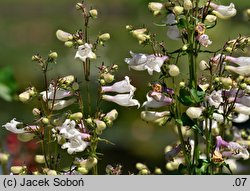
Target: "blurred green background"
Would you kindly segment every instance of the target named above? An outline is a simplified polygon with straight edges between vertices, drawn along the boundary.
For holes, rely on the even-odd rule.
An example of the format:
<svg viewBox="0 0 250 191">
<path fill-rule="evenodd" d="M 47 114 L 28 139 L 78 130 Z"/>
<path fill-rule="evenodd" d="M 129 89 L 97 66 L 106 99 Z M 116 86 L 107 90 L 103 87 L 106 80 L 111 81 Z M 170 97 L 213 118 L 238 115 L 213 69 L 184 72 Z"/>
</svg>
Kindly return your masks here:
<svg viewBox="0 0 250 191">
<path fill-rule="evenodd" d="M 37 53 L 46 56 L 50 50 L 57 51 L 59 55 L 57 63 L 49 73 L 49 78 L 71 74 L 75 74 L 81 82 L 83 81 L 82 72 L 82 67 L 74 58 L 75 50 L 66 48 L 63 44 L 56 39 L 55 33 L 58 28 L 69 32 L 73 32 L 81 28 L 83 24 L 81 13 L 75 10 L 75 4 L 79 1 L 73 0 L 62 0 L 58 1 L 46 0 L 39 1 L 27 0 L 0 0 L 0 70 L 8 65 L 14 72 L 14 76 L 18 84 L 17 93 L 22 92 L 25 88 L 31 84 L 36 86 L 42 89 L 42 75 L 40 69 L 35 63 L 31 61 L 31 56 Z M 91 36 L 93 40 L 101 32 L 109 32 L 111 35 L 111 39 L 101 51 L 99 51 L 97 56 L 102 56 L 94 62 L 92 66 L 92 71 L 104 60 L 106 65 L 113 64 L 119 65 L 119 71 L 116 80 L 122 80 L 124 75 L 129 75 L 132 80 L 132 83 L 137 89 L 135 97 L 142 103 L 145 101 L 146 87 L 148 82 L 156 80 L 158 75 L 150 76 L 145 72 L 129 71 L 124 59 L 129 56 L 129 50 L 136 52 L 150 53 L 150 49 L 141 47 L 136 40 L 132 38 L 125 29 L 126 24 L 130 24 L 139 27 L 146 25 L 151 31 L 159 34 L 158 38 L 166 42 L 170 50 L 173 50 L 181 44 L 175 41 L 169 40 L 166 35 L 166 29 L 163 27 L 156 27 L 153 23 L 161 23 L 164 18 L 154 18 L 147 8 L 148 0 L 88 0 L 88 4 L 99 10 L 99 18 L 90 24 Z M 100 144 L 100 152 L 104 153 L 101 163 L 103 167 L 109 164 L 122 164 L 124 167 L 124 173 L 135 172 L 134 166 L 136 162 L 144 162 L 152 169 L 156 166 L 164 168 L 165 164 L 164 157 L 164 149 L 166 145 L 174 143 L 177 137 L 174 132 L 167 127 L 158 127 L 143 122 L 140 118 L 140 113 L 143 109 L 129 108 L 124 108 L 111 103 L 105 103 L 106 111 L 116 107 L 120 115 L 113 127 L 106 130 L 103 136 L 116 144 L 110 145 Z M 243 13 L 245 9 L 250 8 L 250 1 L 246 0 L 229 1 L 229 0 L 216 1 L 222 4 L 234 3 L 238 12 L 236 16 L 230 20 L 218 20 L 218 25 L 214 30 L 209 30 L 208 34 L 213 42 L 211 49 L 218 49 L 227 39 L 236 37 L 240 34 L 245 35 L 250 35 L 250 25 Z M 4 124 L 8 121 L 15 117 L 17 120 L 28 122 L 32 120 L 32 105 L 24 104 L 17 101 L 7 102 L 0 99 L 0 125 Z M 4 146 L 5 140 L 6 132 L 1 128 L 0 137 Z M 95 83 L 95 77 L 93 77 L 91 82 Z M 96 94 L 94 86 L 92 94 Z"/>
</svg>

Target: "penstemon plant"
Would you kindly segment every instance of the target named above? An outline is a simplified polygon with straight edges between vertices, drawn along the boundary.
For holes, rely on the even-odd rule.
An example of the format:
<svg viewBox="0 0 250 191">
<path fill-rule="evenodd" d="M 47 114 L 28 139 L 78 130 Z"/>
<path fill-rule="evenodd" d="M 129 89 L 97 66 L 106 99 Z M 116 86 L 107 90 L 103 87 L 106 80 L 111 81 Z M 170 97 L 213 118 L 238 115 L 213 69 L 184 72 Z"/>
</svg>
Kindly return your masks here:
<svg viewBox="0 0 250 191">
<path fill-rule="evenodd" d="M 246 129 L 238 129 L 236 124 L 245 122 L 249 119 L 250 111 L 250 57 L 241 56 L 250 44 L 250 37 L 240 35 L 236 38 L 227 41 L 215 51 L 209 49 L 213 45 L 208 35 L 209 30 L 213 30 L 218 22 L 235 16 L 237 12 L 233 3 L 227 6 L 217 4 L 211 0 L 202 1 L 196 0 L 169 0 L 160 2 L 152 2 L 147 5 L 154 16 L 163 16 L 166 20 L 157 26 L 167 30 L 167 36 L 181 44 L 180 48 L 173 50 L 167 48 L 165 42 L 158 40 L 157 35 L 145 27 L 139 28 L 129 25 L 125 27 L 138 41 L 140 45 L 152 47 L 152 53 L 148 54 L 130 52 L 131 57 L 124 60 L 129 69 L 141 71 L 147 70 L 149 76 L 158 75 L 158 81 L 149 81 L 150 89 L 146 95 L 146 101 L 141 105 L 138 100 L 133 98 L 136 90 L 128 76 L 116 83 L 114 74 L 118 69 L 117 65 L 106 66 L 102 61 L 95 68 L 92 61 L 97 59 L 97 50 L 103 46 L 110 38 L 110 33 L 99 34 L 94 41 L 89 33 L 90 22 L 98 17 L 98 11 L 87 6 L 86 2 L 76 3 L 76 8 L 82 15 L 84 27 L 73 33 L 57 30 L 56 36 L 66 47 L 74 48 L 76 52 L 75 57 L 81 64 L 74 66 L 80 68 L 82 63 L 84 81 L 80 83 L 74 75 L 70 75 L 49 80 L 48 71 L 56 61 L 58 56 L 56 52 L 49 52 L 47 59 L 38 54 L 32 56 L 32 61 L 37 62 L 41 70 L 44 80 L 44 90 L 39 90 L 33 86 L 28 87 L 23 93 L 19 94 L 19 100 L 25 103 L 31 102 L 37 104 L 32 111 L 34 119 L 31 123 L 20 122 L 15 118 L 2 126 L 9 131 L 16 134 L 21 141 L 26 142 L 36 140 L 41 147 L 41 154 L 35 156 L 35 161 L 39 164 L 39 168 L 32 172 L 25 166 L 11 166 L 11 174 L 46 174 L 50 175 L 63 174 L 98 174 L 98 162 L 103 155 L 98 150 L 99 143 L 112 144 L 108 139 L 102 137 L 102 133 L 107 127 L 111 127 L 119 115 L 115 108 L 108 112 L 100 105 L 104 101 L 113 102 L 119 105 L 127 107 L 133 106 L 142 107 L 141 117 L 144 121 L 174 129 L 179 138 L 176 142 L 166 147 L 164 155 L 166 160 L 166 174 L 170 173 L 195 175 L 206 174 L 232 174 L 238 167 L 237 159 L 249 160 L 249 143 L 250 131 Z M 144 163 L 137 163 L 136 167 L 140 175 L 153 174 L 163 174 L 163 170 L 157 167 L 153 173 Z M 113 166 L 107 165 L 106 170 L 107 174 L 122 174 L 121 165 Z M 91 100 L 90 88 L 92 83 L 98 83 L 96 103 Z M 0 158 L 4 170 L 9 156 L 0 152 Z M 98 71 L 98 78 L 93 82 L 91 77 L 94 69 Z M 205 61 L 204 55 L 209 59 Z"/>
<path fill-rule="evenodd" d="M 146 121 L 176 129 L 179 139 L 172 145 L 167 146 L 165 151 L 166 169 L 181 174 L 214 174 L 231 173 L 236 165 L 235 160 L 240 159 L 249 160 L 249 130 L 245 129 L 240 130 L 236 128 L 234 124 L 245 122 L 249 119 L 250 109 L 249 98 L 249 67 L 250 57 L 241 57 L 250 43 L 250 37 L 240 35 L 235 39 L 229 40 L 216 51 L 209 50 L 213 42 L 209 39 L 208 32 L 216 27 L 217 22 L 235 16 L 237 12 L 233 3 L 228 6 L 218 5 L 210 0 L 205 1 L 193 0 L 170 0 L 161 2 L 149 2 L 148 9 L 153 12 L 154 16 L 161 16 L 166 17 L 165 22 L 156 25 L 167 29 L 167 35 L 170 39 L 182 42 L 180 49 L 172 50 L 167 48 L 164 41 L 157 40 L 157 35 L 149 31 L 146 27 L 140 28 L 135 28 L 129 25 L 126 27 L 142 46 L 152 46 L 152 54 L 134 53 L 130 52 L 132 58 L 126 58 L 125 61 L 131 69 L 140 71 L 147 70 L 149 75 L 159 73 L 158 81 L 150 82 L 150 90 L 146 96 L 147 100 L 141 105 L 146 109 L 141 114 L 141 118 Z M 148 167 L 139 162 L 136 166 L 140 174 L 150 174 Z M 202 60 L 204 53 L 208 60 Z M 179 67 L 188 69 L 183 71 Z M 156 172 L 161 173 L 158 168 Z"/>
</svg>

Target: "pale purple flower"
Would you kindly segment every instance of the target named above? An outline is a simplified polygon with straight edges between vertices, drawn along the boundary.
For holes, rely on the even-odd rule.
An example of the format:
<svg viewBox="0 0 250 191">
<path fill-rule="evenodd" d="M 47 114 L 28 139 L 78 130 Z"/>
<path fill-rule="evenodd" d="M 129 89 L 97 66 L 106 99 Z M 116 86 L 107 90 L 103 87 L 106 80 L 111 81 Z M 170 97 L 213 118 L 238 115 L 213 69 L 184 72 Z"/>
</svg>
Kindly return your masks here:
<svg viewBox="0 0 250 191">
<path fill-rule="evenodd" d="M 132 106 L 138 106 L 139 109 L 140 105 L 140 102 L 139 104 L 138 100 L 131 98 L 133 97 L 129 94 L 118 94 L 114 96 L 108 95 L 103 95 L 102 98 L 103 99 L 107 101 L 113 102 L 119 105 L 127 107 Z"/>
<path fill-rule="evenodd" d="M 160 119 L 165 117 L 169 117 L 170 115 L 170 111 L 157 112 L 155 111 L 142 111 L 141 114 L 141 118 L 146 121 L 150 122 L 154 122 Z"/>
<path fill-rule="evenodd" d="M 247 149 L 248 148 L 243 147 L 243 146 L 236 142 L 227 142 L 224 140 L 223 140 L 221 136 L 217 136 L 216 139 L 216 146 L 215 150 L 220 152 L 221 148 L 222 149 L 221 154 L 225 157 L 231 157 L 237 159 L 243 158 L 245 160 L 249 158 L 249 153 Z"/>
<path fill-rule="evenodd" d="M 180 36 L 180 32 L 176 24 L 177 24 L 177 21 L 174 14 L 172 13 L 168 14 L 167 17 L 166 24 L 168 25 L 167 28 L 167 35 L 170 39 L 175 40 L 179 40 L 181 35 Z"/>
<path fill-rule="evenodd" d="M 70 98 L 72 99 L 64 100 L 60 100 L 48 101 L 49 109 L 58 110 L 64 109 L 65 108 L 71 105 L 78 100 L 75 99 L 77 98 Z"/>
<path fill-rule="evenodd" d="M 82 140 L 81 136 L 76 136 L 72 138 L 67 142 L 65 143 L 60 147 L 63 149 L 67 149 L 68 154 L 71 154 L 84 151 L 89 144 L 89 143 Z"/>
<path fill-rule="evenodd" d="M 234 4 L 232 3 L 231 2 L 229 6 L 219 5 L 218 5 L 214 3 L 210 2 L 210 6 L 214 9 L 213 13 L 218 17 L 222 19 L 227 19 L 236 15 L 237 11 L 235 8 Z"/>
<path fill-rule="evenodd" d="M 140 53 L 138 54 L 134 54 L 131 50 L 130 52 L 132 58 L 125 58 L 125 62 L 129 65 L 129 68 L 131 68 L 135 70 L 141 71 L 143 70 L 147 70 L 150 75 L 152 75 L 154 70 L 155 71 L 159 73 L 160 71 L 161 73 L 161 67 L 166 59 L 168 59 L 168 57 L 166 56 L 161 56 L 163 57 L 153 55 L 149 55 Z"/>
<path fill-rule="evenodd" d="M 165 159 L 168 161 L 173 161 L 173 158 L 177 156 L 181 151 L 181 144 L 178 145 L 171 150 L 165 153 Z"/>
<path fill-rule="evenodd" d="M 47 94 L 48 98 L 47 99 L 51 100 L 54 99 L 61 99 L 67 97 L 72 96 L 72 92 L 71 91 L 56 87 L 56 90 L 53 84 L 50 84 L 48 89 Z M 46 95 L 46 91 L 44 91 L 40 93 L 42 96 L 44 101 L 46 102 Z"/>
<path fill-rule="evenodd" d="M 24 129 L 18 129 L 17 126 L 23 123 L 16 121 L 16 120 L 14 117 L 12 120 L 4 125 L 1 126 L 7 128 L 5 129 L 13 133 L 18 134 L 24 133 L 28 132 L 23 128 Z"/>
<path fill-rule="evenodd" d="M 207 96 L 207 100 L 208 100 L 210 106 L 214 106 L 215 108 L 219 108 L 220 104 L 224 101 L 223 100 L 222 96 L 221 91 L 214 91 L 210 94 L 212 95 Z"/>
<path fill-rule="evenodd" d="M 75 58 L 79 58 L 81 61 L 86 62 L 87 57 L 88 58 L 92 59 L 96 59 L 96 55 L 93 51 L 92 53 L 92 45 L 87 43 L 85 43 L 85 44 L 78 47 L 78 51 L 76 53 Z"/>
<path fill-rule="evenodd" d="M 164 95 L 163 93 L 157 92 L 150 92 L 145 96 L 147 97 L 147 101 L 144 102 L 142 106 L 145 106 L 147 108 L 157 108 L 169 105 L 173 102 L 173 99 Z"/>
<path fill-rule="evenodd" d="M 243 66 L 250 65 L 250 57 L 236 57 L 238 58 L 230 56 L 226 56 L 225 59 L 227 61 L 229 61 L 236 64 L 240 66 Z"/>
<path fill-rule="evenodd" d="M 225 65 L 225 70 L 236 73 L 243 76 L 250 76 L 250 65 L 240 66 L 239 67 L 231 66 L 227 65 L 226 67 Z"/>
<path fill-rule="evenodd" d="M 207 47 L 212 44 L 212 41 L 210 41 L 208 35 L 204 34 L 203 34 L 199 36 L 198 35 L 198 40 L 201 45 L 205 47 Z"/>
<path fill-rule="evenodd" d="M 128 76 L 125 76 L 125 79 L 121 81 L 115 83 L 111 86 L 102 86 L 101 89 L 102 92 L 109 92 L 126 93 L 130 93 L 130 95 L 133 95 L 136 89 L 135 87 L 130 84 L 130 80 Z"/>
</svg>

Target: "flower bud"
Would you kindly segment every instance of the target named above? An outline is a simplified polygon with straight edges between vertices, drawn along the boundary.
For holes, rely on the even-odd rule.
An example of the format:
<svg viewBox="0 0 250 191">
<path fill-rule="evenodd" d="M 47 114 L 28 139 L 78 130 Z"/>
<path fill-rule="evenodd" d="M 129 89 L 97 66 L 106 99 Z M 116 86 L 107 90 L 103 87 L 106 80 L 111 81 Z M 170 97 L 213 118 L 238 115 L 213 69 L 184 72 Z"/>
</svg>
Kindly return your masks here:
<svg viewBox="0 0 250 191">
<path fill-rule="evenodd" d="M 233 47 L 226 47 L 226 49 L 225 50 L 230 53 L 231 53 L 233 49 L 231 48 Z"/>
<path fill-rule="evenodd" d="M 188 49 L 188 44 L 185 44 L 182 46 L 182 50 L 185 51 Z"/>
<path fill-rule="evenodd" d="M 162 174 L 162 170 L 159 168 L 155 168 L 155 169 L 154 173 L 157 174 Z"/>
<path fill-rule="evenodd" d="M 83 40 L 82 39 L 78 39 L 77 42 L 78 45 L 83 45 Z"/>
<path fill-rule="evenodd" d="M 140 172 L 141 175 L 146 175 L 150 174 L 149 170 L 147 169 L 142 169 Z"/>
<path fill-rule="evenodd" d="M 42 118 L 42 123 L 45 124 L 49 124 L 49 119 L 45 117 Z"/>
<path fill-rule="evenodd" d="M 179 83 L 180 88 L 184 88 L 186 84 L 185 85 L 185 81 L 184 83 L 183 81 Z"/>
<path fill-rule="evenodd" d="M 74 91 L 79 90 L 79 84 L 76 82 L 75 81 L 72 85 L 72 88 Z"/>
<path fill-rule="evenodd" d="M 8 162 L 9 158 L 9 154 L 4 153 L 0 153 L 0 164 L 6 164 Z"/>
<path fill-rule="evenodd" d="M 78 172 L 84 175 L 88 174 L 88 170 L 84 167 L 78 167 L 77 170 Z"/>
<path fill-rule="evenodd" d="M 175 6 L 173 9 L 173 11 L 175 15 L 179 15 L 183 13 L 184 8 L 180 6 Z"/>
<path fill-rule="evenodd" d="M 77 10 L 81 10 L 83 8 L 83 4 L 81 3 L 77 3 L 75 6 L 75 7 Z"/>
<path fill-rule="evenodd" d="M 74 43 L 71 41 L 67 41 L 63 44 L 67 47 L 70 48 L 74 46 Z"/>
<path fill-rule="evenodd" d="M 201 70 L 203 71 L 209 68 L 209 66 L 206 61 L 202 60 L 201 61 L 199 64 L 200 71 Z"/>
<path fill-rule="evenodd" d="M 180 72 L 178 67 L 175 65 L 171 64 L 170 66 L 169 64 L 169 71 L 168 71 L 170 75 L 170 76 L 175 77 L 173 76 L 178 76 Z"/>
<path fill-rule="evenodd" d="M 67 32 L 65 32 L 61 30 L 57 30 L 56 32 L 56 36 L 58 39 L 59 40 L 63 42 L 65 42 L 69 40 L 72 40 L 73 39 L 73 35 Z"/>
<path fill-rule="evenodd" d="M 185 10 L 189 10 L 192 9 L 193 6 L 191 0 L 184 0 L 184 4 L 183 5 Z"/>
<path fill-rule="evenodd" d="M 35 135 L 32 133 L 22 133 L 17 135 L 18 140 L 22 142 L 26 142 L 31 141 L 34 137 Z"/>
<path fill-rule="evenodd" d="M 92 117 L 91 119 L 90 117 L 85 120 L 88 125 L 92 125 L 93 123 Z"/>
<path fill-rule="evenodd" d="M 54 170 L 48 170 L 46 174 L 49 175 L 55 175 L 53 176 L 57 175 L 57 172 Z"/>
<path fill-rule="evenodd" d="M 208 15 L 205 17 L 205 21 L 208 21 L 206 22 L 212 23 L 216 21 L 217 19 L 218 18 L 214 15 Z"/>
<path fill-rule="evenodd" d="M 244 90 L 245 89 L 247 88 L 247 84 L 245 83 L 241 83 L 240 86 L 240 88 Z"/>
<path fill-rule="evenodd" d="M 49 54 L 49 58 L 54 59 L 55 60 L 58 56 L 57 52 L 52 52 Z"/>
<path fill-rule="evenodd" d="M 45 159 L 44 155 L 35 155 L 35 161 L 40 164 L 44 164 L 45 163 Z"/>
<path fill-rule="evenodd" d="M 220 80 L 224 87 L 225 85 L 225 88 L 229 88 L 232 84 L 233 82 L 231 78 L 229 77 L 225 78 L 227 77 L 221 77 Z"/>
<path fill-rule="evenodd" d="M 40 56 L 36 55 L 33 55 L 32 57 L 32 61 L 39 61 L 40 60 Z"/>
<path fill-rule="evenodd" d="M 96 125 L 97 130 L 100 131 L 104 130 L 106 127 L 106 126 L 105 122 L 102 121 L 98 119 L 94 119 L 94 121 Z"/>
<path fill-rule="evenodd" d="M 161 10 L 165 7 L 164 6 L 162 3 L 154 2 L 150 2 L 148 5 L 149 10 L 152 11 L 155 16 L 159 14 L 160 14 Z"/>
<path fill-rule="evenodd" d="M 136 163 L 136 168 L 140 171 L 144 169 L 147 169 L 147 166 L 141 163 Z"/>
<path fill-rule="evenodd" d="M 247 9 L 246 12 L 247 15 L 250 20 L 250 9 Z"/>
<path fill-rule="evenodd" d="M 105 41 L 106 41 L 110 39 L 110 34 L 108 33 L 103 33 L 105 34 L 101 34 L 98 38 L 100 39 L 98 40 Z"/>
<path fill-rule="evenodd" d="M 108 120 L 113 121 L 117 119 L 118 115 L 118 113 L 116 109 L 114 109 L 112 110 L 106 114 L 107 115 L 103 118 L 106 120 Z"/>
<path fill-rule="evenodd" d="M 130 31 L 131 30 L 133 30 L 133 26 L 131 25 L 126 25 L 126 29 Z"/>
<path fill-rule="evenodd" d="M 103 73 L 105 74 L 101 74 L 103 75 L 101 76 L 104 80 L 106 83 L 110 83 L 114 81 L 114 75 L 113 75 L 109 73 Z"/>
<path fill-rule="evenodd" d="M 30 96 L 29 92 L 26 91 L 20 94 L 19 95 L 19 100 L 24 103 L 30 100 Z"/>
<path fill-rule="evenodd" d="M 93 9 L 89 11 L 90 16 L 95 19 L 95 17 L 96 19 L 98 15 L 98 11 L 95 9 Z"/>
<path fill-rule="evenodd" d="M 69 118 L 72 120 L 78 120 L 82 119 L 83 115 L 81 112 L 79 112 L 71 114 Z"/>
<path fill-rule="evenodd" d="M 12 166 L 10 170 L 11 170 L 11 172 L 15 174 L 19 174 L 26 170 L 26 166 Z"/>
<path fill-rule="evenodd" d="M 106 83 L 104 79 L 100 79 L 99 81 L 101 85 L 105 85 Z"/>
<path fill-rule="evenodd" d="M 32 113 L 34 116 L 39 116 L 41 113 L 41 111 L 37 108 L 33 108 Z"/>
<path fill-rule="evenodd" d="M 186 113 L 188 116 L 189 117 L 192 119 L 198 119 L 202 114 L 202 108 L 198 107 L 189 107 L 186 111 Z"/>
<path fill-rule="evenodd" d="M 91 169 L 95 166 L 97 165 L 98 161 L 96 157 L 91 157 L 87 159 L 85 165 L 84 165 L 86 169 L 90 170 Z"/>
</svg>

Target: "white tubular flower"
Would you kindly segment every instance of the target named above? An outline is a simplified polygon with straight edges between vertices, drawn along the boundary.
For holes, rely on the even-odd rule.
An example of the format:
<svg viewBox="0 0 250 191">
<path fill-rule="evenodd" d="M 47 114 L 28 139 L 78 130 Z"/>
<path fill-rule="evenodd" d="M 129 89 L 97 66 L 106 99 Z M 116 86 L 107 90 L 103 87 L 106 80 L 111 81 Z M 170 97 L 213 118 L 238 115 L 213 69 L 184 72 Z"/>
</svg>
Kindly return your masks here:
<svg viewBox="0 0 250 191">
<path fill-rule="evenodd" d="M 60 147 L 63 149 L 67 149 L 68 154 L 70 154 L 70 155 L 77 152 L 81 152 L 85 150 L 88 145 L 88 142 L 83 141 L 80 136 L 76 136 L 74 137 L 68 140 L 70 141 L 65 143 Z"/>
<path fill-rule="evenodd" d="M 168 26 L 167 35 L 170 39 L 175 40 L 179 40 L 181 35 L 180 34 L 179 30 L 176 24 L 177 22 L 175 15 L 172 13 L 168 14 L 167 17 L 166 23 Z"/>
<path fill-rule="evenodd" d="M 75 58 L 79 58 L 81 61 L 86 62 L 87 57 L 88 58 L 92 59 L 96 59 L 96 55 L 93 51 L 92 53 L 92 45 L 87 43 L 85 43 L 85 44 L 78 47 L 78 51 L 76 53 Z"/>
<path fill-rule="evenodd" d="M 148 5 L 149 10 L 152 11 L 155 16 L 159 14 L 160 14 L 161 10 L 165 7 L 164 6 L 162 3 L 154 2 L 150 2 Z"/>
<path fill-rule="evenodd" d="M 236 123 L 242 123 L 246 122 L 249 118 L 249 116 L 241 113 L 239 113 L 235 118 L 234 116 L 232 121 Z"/>
<path fill-rule="evenodd" d="M 183 5 L 185 10 L 189 10 L 192 9 L 193 6 L 191 0 L 184 0 L 184 4 Z"/>
<path fill-rule="evenodd" d="M 222 94 L 221 96 L 221 91 L 214 91 L 211 93 L 212 94 L 208 96 L 207 99 L 210 105 L 210 106 L 214 106 L 215 108 L 219 108 L 220 105 L 223 101 Z"/>
<path fill-rule="evenodd" d="M 223 123 L 224 119 L 223 115 L 218 113 L 213 113 L 213 118 L 216 122 L 221 123 Z"/>
<path fill-rule="evenodd" d="M 130 52 L 132 58 L 125 58 L 125 62 L 129 65 L 129 68 L 131 68 L 135 70 L 141 71 L 143 70 L 147 70 L 150 75 L 152 75 L 154 70 L 155 71 L 159 73 L 160 71 L 161 73 L 161 67 L 166 59 L 168 59 L 168 57 L 166 56 L 159 57 L 159 56 L 143 54 L 142 53 L 136 54 L 134 54 L 131 50 Z"/>
<path fill-rule="evenodd" d="M 236 64 L 240 66 L 245 66 L 250 65 L 250 57 L 240 57 L 236 58 L 231 56 L 226 56 L 225 59 L 227 61 L 229 61 Z"/>
<path fill-rule="evenodd" d="M 245 114 L 246 115 L 250 115 L 250 107 L 248 107 L 244 105 L 239 103 L 235 103 L 234 111 L 238 113 Z"/>
<path fill-rule="evenodd" d="M 168 111 L 159 112 L 153 111 L 142 111 L 141 113 L 141 117 L 144 121 L 153 122 L 157 121 L 158 119 L 162 119 L 161 118 L 170 116 L 170 112 Z"/>
<path fill-rule="evenodd" d="M 203 109 L 200 107 L 189 107 L 186 111 L 186 113 L 188 116 L 189 117 L 192 119 L 198 119 L 202 114 Z"/>
<path fill-rule="evenodd" d="M 60 99 L 71 96 L 72 94 L 72 92 L 71 91 L 60 88 L 56 88 L 56 89 L 55 91 L 54 85 L 50 84 L 49 87 L 48 91 L 47 92 L 48 98 L 49 100 L 56 99 Z M 46 91 L 44 91 L 40 93 L 42 96 L 44 101 L 46 102 Z"/>
<path fill-rule="evenodd" d="M 207 47 L 212 44 L 212 41 L 210 41 L 208 35 L 204 34 L 203 34 L 199 36 L 198 40 L 201 45 L 205 47 Z"/>
<path fill-rule="evenodd" d="M 13 133 L 18 134 L 24 133 L 26 132 L 24 128 L 22 129 L 18 129 L 17 126 L 18 125 L 23 123 L 16 121 L 16 120 L 14 117 L 12 120 L 4 125 L 1 126 L 7 128 L 5 129 Z"/>
<path fill-rule="evenodd" d="M 70 98 L 72 99 L 64 100 L 55 100 L 53 105 L 53 101 L 48 101 L 48 103 L 49 109 L 58 110 L 64 109 L 64 108 L 69 106 L 73 104 L 75 101 L 76 103 L 76 98 Z"/>
<path fill-rule="evenodd" d="M 250 76 L 250 65 L 246 65 L 244 66 L 237 67 L 231 66 L 225 66 L 225 70 L 236 73 L 243 76 Z"/>
<path fill-rule="evenodd" d="M 179 75 L 180 74 L 180 70 L 179 70 L 178 66 L 177 66 L 173 64 L 172 64 L 170 65 L 169 66 L 169 71 L 168 71 L 170 76 L 174 77 Z"/>
<path fill-rule="evenodd" d="M 128 93 L 129 91 L 130 95 L 133 95 L 136 89 L 135 87 L 130 84 L 130 80 L 128 76 L 125 76 L 125 79 L 121 81 L 115 83 L 111 86 L 102 86 L 101 88 L 102 92 L 111 92 L 124 93 Z"/>
<path fill-rule="evenodd" d="M 81 135 L 81 133 L 75 128 L 76 124 L 75 121 L 68 119 L 66 119 L 64 123 L 63 123 L 61 127 L 57 127 L 59 130 L 59 132 L 64 138 L 69 139 L 73 138 L 73 137 Z"/>
<path fill-rule="evenodd" d="M 61 30 L 57 30 L 56 32 L 56 36 L 58 39 L 59 40 L 63 42 L 65 42 L 73 39 L 73 35 L 67 32 Z"/>
<path fill-rule="evenodd" d="M 138 108 L 140 107 L 140 103 L 136 99 L 132 99 L 132 96 L 129 94 L 118 94 L 114 96 L 108 95 L 103 95 L 102 98 L 103 99 L 107 101 L 113 102 L 119 105 L 127 107 L 132 106 L 138 106 Z"/>
<path fill-rule="evenodd" d="M 210 8 L 211 6 L 214 10 L 213 13 L 218 17 L 222 19 L 227 19 L 232 17 L 236 15 L 237 11 L 235 8 L 235 5 L 232 3 L 231 2 L 229 6 L 219 5 L 218 5 L 214 3 L 210 2 Z"/>
<path fill-rule="evenodd" d="M 157 92 L 150 92 L 145 96 L 147 97 L 147 101 L 144 102 L 142 106 L 145 106 L 145 108 L 158 108 L 169 105 L 172 103 L 173 99 L 168 97 L 161 93 Z"/>
</svg>

